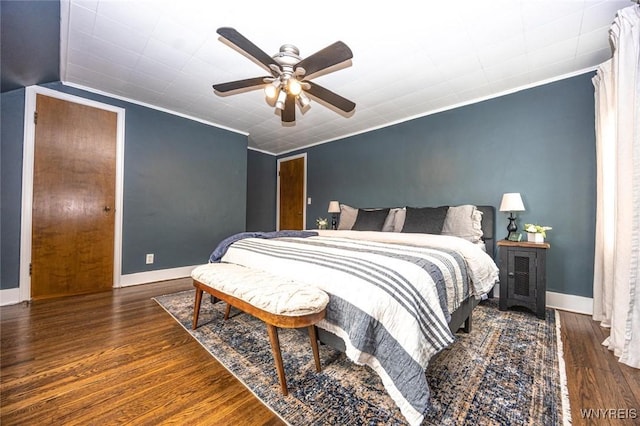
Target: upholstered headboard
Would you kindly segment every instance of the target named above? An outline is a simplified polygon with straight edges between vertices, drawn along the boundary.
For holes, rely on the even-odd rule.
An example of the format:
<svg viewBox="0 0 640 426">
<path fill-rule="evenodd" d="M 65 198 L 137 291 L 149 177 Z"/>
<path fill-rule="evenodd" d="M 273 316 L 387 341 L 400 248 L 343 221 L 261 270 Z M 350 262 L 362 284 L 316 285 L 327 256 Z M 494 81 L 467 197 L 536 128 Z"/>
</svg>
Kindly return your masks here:
<svg viewBox="0 0 640 426">
<path fill-rule="evenodd" d="M 482 214 L 482 219 L 481 226 L 483 234 L 482 239 L 485 245 L 486 252 L 495 259 L 496 242 L 495 233 L 495 219 L 496 211 L 494 206 L 484 205 L 478 205 L 477 208 Z M 340 220 L 340 225 L 337 229 L 351 229 L 358 216 L 359 210 L 360 209 L 343 204 L 340 204 L 341 211 Z M 389 222 L 393 231 L 394 224 L 397 229 L 398 224 L 393 220 L 390 222 L 386 220 L 383 226 L 383 231 Z M 380 208 L 364 208 L 363 210 L 370 211 L 385 210 Z M 441 206 L 435 209 L 443 208 L 447 206 Z M 391 209 L 400 209 L 400 207 L 394 207 Z M 344 222 L 346 227 L 341 228 Z M 401 232 L 396 229 L 395 232 Z"/>
<path fill-rule="evenodd" d="M 486 252 L 491 255 L 492 258 L 495 258 L 495 249 L 496 245 L 495 230 L 495 206 L 477 206 L 478 210 L 480 210 L 483 214 L 482 221 L 483 241 L 485 242 Z"/>
</svg>

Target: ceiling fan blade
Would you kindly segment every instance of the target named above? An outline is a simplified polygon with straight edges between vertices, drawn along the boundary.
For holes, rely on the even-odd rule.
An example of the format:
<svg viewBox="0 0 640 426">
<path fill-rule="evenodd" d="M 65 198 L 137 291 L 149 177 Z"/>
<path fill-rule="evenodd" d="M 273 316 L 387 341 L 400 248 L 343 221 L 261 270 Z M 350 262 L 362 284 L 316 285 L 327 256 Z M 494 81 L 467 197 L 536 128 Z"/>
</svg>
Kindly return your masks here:
<svg viewBox="0 0 640 426">
<path fill-rule="evenodd" d="M 217 29 L 217 33 L 230 42 L 254 58 L 268 69 L 274 64 L 279 70 L 280 68 L 279 64 L 270 56 L 233 28 L 227 27 L 222 27 Z"/>
<path fill-rule="evenodd" d="M 217 84 L 213 85 L 214 90 L 218 91 L 223 93 L 240 89 L 248 88 L 253 87 L 258 88 L 258 86 L 263 86 L 265 83 L 264 78 L 273 78 L 270 76 L 264 76 L 262 77 L 258 77 L 240 80 L 225 83 Z"/>
<path fill-rule="evenodd" d="M 288 94 L 286 98 L 284 108 L 281 113 L 281 118 L 282 122 L 288 123 L 295 122 L 295 96 Z"/>
<path fill-rule="evenodd" d="M 353 54 L 349 47 L 344 42 L 338 41 L 302 60 L 294 66 L 294 70 L 302 67 L 305 71 L 305 75 L 310 75 L 327 68 L 353 58 Z"/>
<path fill-rule="evenodd" d="M 355 103 L 323 87 L 314 83 L 309 81 L 304 81 L 309 84 L 309 89 L 306 90 L 307 93 L 320 99 L 347 113 L 349 113 L 355 109 L 356 105 Z"/>
</svg>

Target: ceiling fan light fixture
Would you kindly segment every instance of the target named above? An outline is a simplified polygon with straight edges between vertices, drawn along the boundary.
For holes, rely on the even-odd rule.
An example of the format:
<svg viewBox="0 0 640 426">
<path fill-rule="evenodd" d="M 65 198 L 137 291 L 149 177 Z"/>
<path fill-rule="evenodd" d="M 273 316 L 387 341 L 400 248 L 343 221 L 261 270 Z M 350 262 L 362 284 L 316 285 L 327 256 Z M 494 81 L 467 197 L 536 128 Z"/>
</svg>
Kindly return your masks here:
<svg viewBox="0 0 640 426">
<path fill-rule="evenodd" d="M 310 98 L 307 96 L 302 92 L 298 95 L 297 100 L 298 104 L 301 110 L 305 110 L 303 109 L 310 105 Z"/>
<path fill-rule="evenodd" d="M 279 90 L 280 86 L 280 81 L 278 80 L 274 80 L 273 82 L 265 86 L 264 90 L 265 94 L 268 99 L 275 99 L 278 95 Z"/>
<path fill-rule="evenodd" d="M 289 78 L 288 80 L 287 87 L 288 93 L 294 96 L 298 96 L 302 91 L 302 87 L 300 83 L 297 79 L 293 78 Z"/>
<path fill-rule="evenodd" d="M 281 90 L 278 95 L 278 97 L 276 101 L 275 106 L 278 109 L 283 110 L 284 108 L 287 95 L 287 93 L 285 91 Z"/>
</svg>

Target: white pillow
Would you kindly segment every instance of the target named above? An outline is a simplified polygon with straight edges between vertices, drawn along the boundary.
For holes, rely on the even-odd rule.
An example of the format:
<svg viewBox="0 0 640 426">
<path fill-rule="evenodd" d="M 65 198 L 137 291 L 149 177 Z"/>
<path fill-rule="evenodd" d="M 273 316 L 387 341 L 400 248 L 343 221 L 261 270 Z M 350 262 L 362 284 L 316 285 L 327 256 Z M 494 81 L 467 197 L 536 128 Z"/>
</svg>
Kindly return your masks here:
<svg viewBox="0 0 640 426">
<path fill-rule="evenodd" d="M 473 205 L 462 205 L 460 206 L 453 206 L 449 207 L 442 229 L 442 235 L 447 235 L 456 236 L 470 241 L 474 243 L 480 242 L 483 235 L 481 224 L 482 218 L 482 212 Z"/>
<path fill-rule="evenodd" d="M 384 232 L 394 232 L 395 216 L 398 210 L 397 208 L 391 208 L 386 218 L 382 228 L 381 231 Z"/>
<path fill-rule="evenodd" d="M 394 222 L 393 231 L 396 232 L 401 232 L 403 228 L 406 217 L 406 207 L 402 207 L 404 208 L 398 208 L 395 214 L 394 218 Z"/>
<path fill-rule="evenodd" d="M 340 216 L 338 225 L 337 230 L 351 230 L 355 222 L 357 217 L 358 209 L 349 206 L 344 204 L 340 204 Z"/>
</svg>

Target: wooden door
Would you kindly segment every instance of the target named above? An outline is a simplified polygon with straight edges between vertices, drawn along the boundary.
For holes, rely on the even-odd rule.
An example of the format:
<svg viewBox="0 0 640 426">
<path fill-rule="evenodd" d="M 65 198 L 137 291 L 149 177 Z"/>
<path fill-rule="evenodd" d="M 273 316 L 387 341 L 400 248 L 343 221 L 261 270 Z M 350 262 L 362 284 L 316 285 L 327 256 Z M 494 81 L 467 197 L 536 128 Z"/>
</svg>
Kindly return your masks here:
<svg viewBox="0 0 640 426">
<path fill-rule="evenodd" d="M 279 179 L 280 179 L 279 230 L 302 230 L 304 226 L 304 187 L 305 165 L 304 157 L 297 158 L 280 162 Z"/>
<path fill-rule="evenodd" d="M 31 280 L 31 298 L 36 299 L 102 291 L 113 288 L 115 217 L 114 211 L 115 199 L 117 113 L 41 95 L 36 96 L 36 110 L 32 224 Z"/>
</svg>

